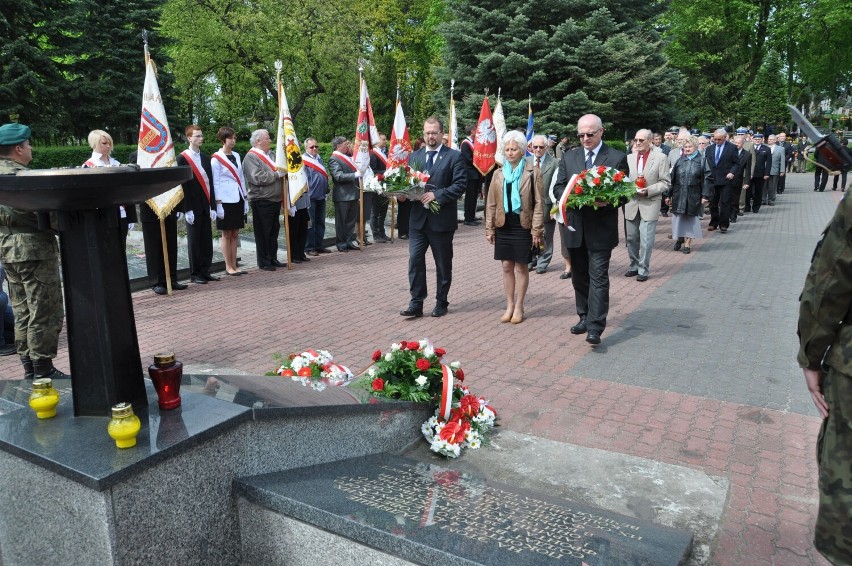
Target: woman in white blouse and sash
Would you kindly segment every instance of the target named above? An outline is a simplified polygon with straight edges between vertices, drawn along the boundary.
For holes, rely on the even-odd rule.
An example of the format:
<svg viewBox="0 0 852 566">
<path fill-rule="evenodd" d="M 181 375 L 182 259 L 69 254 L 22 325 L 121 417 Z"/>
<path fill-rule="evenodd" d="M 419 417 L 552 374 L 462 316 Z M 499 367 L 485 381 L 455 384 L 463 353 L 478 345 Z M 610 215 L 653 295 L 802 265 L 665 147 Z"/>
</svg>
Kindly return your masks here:
<svg viewBox="0 0 852 566">
<path fill-rule="evenodd" d="M 248 207 L 240 155 L 232 149 L 236 142 L 236 133 L 231 127 L 221 127 L 216 136 L 224 146 L 211 157 L 211 164 L 213 176 L 213 184 L 216 188 L 216 197 L 217 211 L 220 215 L 216 223 L 217 228 L 221 233 L 221 247 L 225 262 L 227 274 L 233 276 L 242 275 L 248 273 L 237 267 L 237 245 L 240 231 L 244 226 Z"/>
</svg>

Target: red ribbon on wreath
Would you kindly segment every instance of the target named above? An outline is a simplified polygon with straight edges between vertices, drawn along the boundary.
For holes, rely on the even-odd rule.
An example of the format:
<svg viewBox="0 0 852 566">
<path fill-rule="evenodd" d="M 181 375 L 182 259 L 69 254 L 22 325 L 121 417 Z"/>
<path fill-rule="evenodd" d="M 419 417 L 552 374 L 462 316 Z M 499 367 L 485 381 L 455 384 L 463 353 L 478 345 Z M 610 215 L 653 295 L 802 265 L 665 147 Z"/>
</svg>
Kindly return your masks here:
<svg viewBox="0 0 852 566">
<path fill-rule="evenodd" d="M 439 414 L 444 421 L 449 421 L 452 407 L 454 384 L 454 377 L 452 372 L 448 366 L 442 363 L 441 366 L 443 376 L 442 395 L 439 410 Z"/>
</svg>

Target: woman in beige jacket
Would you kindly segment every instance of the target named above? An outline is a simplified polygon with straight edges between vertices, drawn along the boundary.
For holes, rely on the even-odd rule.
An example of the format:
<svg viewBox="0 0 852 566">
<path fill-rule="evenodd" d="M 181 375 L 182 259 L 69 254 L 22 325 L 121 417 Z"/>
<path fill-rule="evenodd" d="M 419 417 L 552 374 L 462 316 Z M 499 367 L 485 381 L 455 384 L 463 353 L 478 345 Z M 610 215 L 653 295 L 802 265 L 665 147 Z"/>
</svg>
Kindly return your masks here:
<svg viewBox="0 0 852 566">
<path fill-rule="evenodd" d="M 529 277 L 528 265 L 531 260 L 533 246 L 541 246 L 543 230 L 543 184 L 541 172 L 525 160 L 526 138 L 519 131 L 510 131 L 503 138 L 505 163 L 494 172 L 487 196 L 485 212 L 486 240 L 495 248 L 494 258 L 502 263 L 504 290 L 506 298 L 506 311 L 501 317 L 501 322 L 521 323 L 524 318 L 523 302 L 528 287 Z"/>
</svg>

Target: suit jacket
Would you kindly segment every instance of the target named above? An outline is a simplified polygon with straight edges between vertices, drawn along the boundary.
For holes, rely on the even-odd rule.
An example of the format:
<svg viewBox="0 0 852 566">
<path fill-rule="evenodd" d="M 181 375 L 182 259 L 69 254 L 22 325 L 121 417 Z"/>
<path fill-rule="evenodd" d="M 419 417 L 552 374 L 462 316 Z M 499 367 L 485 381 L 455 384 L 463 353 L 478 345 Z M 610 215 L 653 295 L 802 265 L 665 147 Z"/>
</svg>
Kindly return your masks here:
<svg viewBox="0 0 852 566">
<path fill-rule="evenodd" d="M 667 156 L 670 170 L 673 168 L 675 163 L 679 160 L 682 155 L 682 149 L 676 147 L 671 149 Z"/>
<path fill-rule="evenodd" d="M 473 143 L 468 143 L 469 140 L 463 140 L 459 145 L 459 150 L 466 167 L 466 173 L 469 180 L 481 180 L 482 176 L 478 169 L 473 165 Z"/>
<path fill-rule="evenodd" d="M 541 161 L 540 165 L 543 187 L 543 203 L 548 209 L 544 211 L 546 220 L 550 218 L 550 209 L 554 203 L 551 199 L 550 192 L 550 187 L 555 174 L 558 169 L 558 160 L 546 152 Z M 526 159 L 530 166 L 534 168 L 535 160 L 535 156 L 527 156 Z"/>
<path fill-rule="evenodd" d="M 751 155 L 752 159 L 751 168 L 751 173 L 750 178 L 764 177 L 770 175 L 771 165 L 771 153 L 767 145 L 761 144 L 760 146 L 754 145 L 751 149 Z"/>
<path fill-rule="evenodd" d="M 739 167 L 737 172 L 731 182 L 733 187 L 737 188 L 741 188 L 744 183 L 748 184 L 751 178 L 745 178 L 745 174 L 751 172 L 751 153 L 744 148 L 741 150 L 737 150 L 736 157 L 739 163 Z"/>
<path fill-rule="evenodd" d="M 432 191 L 440 207 L 439 213 L 435 214 L 422 206 L 415 203 L 410 209 L 409 227 L 421 230 L 426 226 L 435 231 L 442 232 L 455 231 L 458 225 L 457 206 L 456 201 L 465 193 L 467 180 L 465 165 L 460 152 L 443 145 L 439 149 L 430 172 L 430 178 L 427 184 L 427 191 Z M 427 164 L 427 151 L 425 144 L 411 155 L 410 163 Z"/>
<path fill-rule="evenodd" d="M 739 171 L 740 166 L 739 161 L 736 156 L 737 152 L 736 146 L 732 143 L 727 141 L 722 145 L 722 150 L 718 164 L 715 163 L 716 147 L 716 143 L 707 148 L 706 155 L 707 161 L 711 171 L 711 181 L 714 186 L 726 186 L 731 185 L 731 181 L 727 179 L 727 174 L 732 173 L 735 177 Z"/>
<path fill-rule="evenodd" d="M 521 205 L 519 216 L 522 228 L 531 230 L 532 235 L 540 237 L 543 233 L 543 224 L 544 212 L 542 204 L 543 192 L 543 182 L 541 174 L 535 175 L 534 161 L 529 161 L 528 157 L 524 164 L 524 170 L 521 175 L 519 192 Z M 485 210 L 485 221 L 486 235 L 493 235 L 496 229 L 505 225 L 506 214 L 504 203 L 504 178 L 502 168 L 497 168 L 494 173 L 487 195 Z"/>
<path fill-rule="evenodd" d="M 194 175 L 190 180 L 183 183 L 184 198 L 182 204 L 184 212 L 192 211 L 196 215 L 205 215 L 209 216 L 211 210 L 216 210 L 212 169 L 210 157 L 201 152 L 200 158 L 203 169 L 207 175 L 210 187 L 210 191 L 209 200 L 201 184 Z M 186 157 L 182 153 L 177 156 L 176 161 L 178 166 L 188 166 L 189 163 Z"/>
<path fill-rule="evenodd" d="M 782 145 L 784 147 L 785 159 L 785 163 L 792 162 L 794 158 L 794 154 L 795 150 L 791 142 L 785 140 Z"/>
<path fill-rule="evenodd" d="M 662 151 L 650 151 L 643 171 L 643 175 L 648 193 L 647 197 L 635 197 L 624 206 L 625 219 L 634 220 L 638 213 L 642 220 L 650 222 L 658 219 L 660 212 L 660 202 L 663 194 L 670 187 L 670 180 L 668 158 Z M 629 177 L 634 180 L 638 178 L 637 163 L 638 154 L 632 153 L 627 156 L 627 161 L 629 169 Z"/>
<path fill-rule="evenodd" d="M 776 176 L 785 171 L 785 161 L 786 157 L 784 147 L 776 144 L 774 151 L 770 149 L 771 153 L 771 162 L 770 175 Z"/>
<path fill-rule="evenodd" d="M 575 231 L 566 230 L 563 234 L 567 234 L 565 245 L 568 249 L 580 247 L 584 240 L 588 250 L 610 250 L 618 246 L 618 209 L 610 204 L 600 208 L 584 207 L 577 209 L 570 209 L 568 215 L 569 224 Z M 554 194 L 559 201 L 571 176 L 585 170 L 585 149 L 581 146 L 564 154 L 559 166 L 557 179 L 554 189 Z M 607 166 L 626 172 L 628 171 L 627 157 L 625 153 L 610 147 L 603 143 L 594 160 L 594 166 Z"/>
<path fill-rule="evenodd" d="M 334 202 L 354 201 L 359 200 L 360 186 L 358 177 L 355 171 L 351 168 L 349 164 L 332 154 L 329 160 L 328 170 L 330 175 L 334 182 L 332 197 Z"/>
</svg>

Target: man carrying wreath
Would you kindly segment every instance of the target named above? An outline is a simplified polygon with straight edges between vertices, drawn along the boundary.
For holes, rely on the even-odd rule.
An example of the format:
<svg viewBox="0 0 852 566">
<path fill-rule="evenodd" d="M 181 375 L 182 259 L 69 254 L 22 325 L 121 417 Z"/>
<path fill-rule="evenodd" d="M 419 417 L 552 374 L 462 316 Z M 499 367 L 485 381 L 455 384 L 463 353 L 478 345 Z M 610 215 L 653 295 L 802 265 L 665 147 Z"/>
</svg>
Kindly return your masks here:
<svg viewBox="0 0 852 566">
<path fill-rule="evenodd" d="M 609 308 L 609 266 L 612 249 L 618 245 L 618 203 L 597 203 L 598 207 L 584 207 L 568 210 L 568 222 L 574 231 L 566 230 L 567 240 L 565 244 L 569 252 L 573 274 L 572 280 L 579 323 L 570 328 L 571 333 L 576 335 L 587 333 L 586 341 L 593 345 L 600 344 Z M 604 130 L 601 119 L 592 113 L 581 117 L 578 122 L 578 130 L 581 146 L 565 153 L 560 161 L 554 193 L 559 201 L 571 177 L 595 166 L 611 167 L 626 172 L 628 168 L 626 154 L 608 146 L 602 142 Z"/>
</svg>

